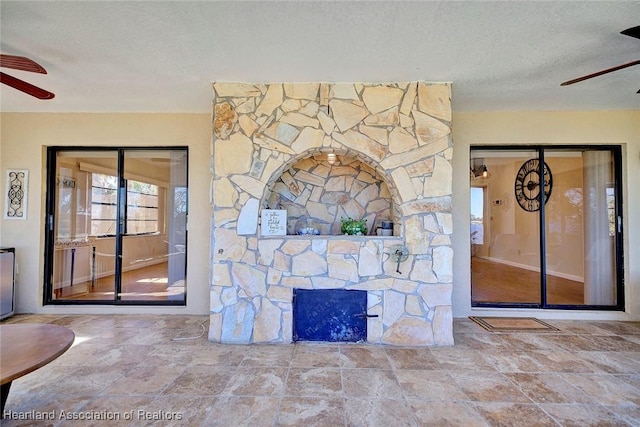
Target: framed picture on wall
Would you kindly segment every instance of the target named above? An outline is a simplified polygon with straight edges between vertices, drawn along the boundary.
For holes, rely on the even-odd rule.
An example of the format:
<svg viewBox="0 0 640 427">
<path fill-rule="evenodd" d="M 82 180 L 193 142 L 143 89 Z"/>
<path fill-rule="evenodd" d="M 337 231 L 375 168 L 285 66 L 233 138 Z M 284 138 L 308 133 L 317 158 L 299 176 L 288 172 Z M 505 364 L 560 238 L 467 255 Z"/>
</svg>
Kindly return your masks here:
<svg viewBox="0 0 640 427">
<path fill-rule="evenodd" d="M 5 204 L 4 219 L 10 219 L 27 220 L 28 185 L 28 170 L 24 169 L 8 169 L 6 173 Z"/>
</svg>

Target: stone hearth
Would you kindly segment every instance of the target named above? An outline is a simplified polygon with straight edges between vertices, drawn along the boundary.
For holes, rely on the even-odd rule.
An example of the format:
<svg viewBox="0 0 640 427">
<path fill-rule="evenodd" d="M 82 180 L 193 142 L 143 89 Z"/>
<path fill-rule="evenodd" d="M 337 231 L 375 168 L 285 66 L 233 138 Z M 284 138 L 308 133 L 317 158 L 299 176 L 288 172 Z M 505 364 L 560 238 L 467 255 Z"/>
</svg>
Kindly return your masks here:
<svg viewBox="0 0 640 427">
<path fill-rule="evenodd" d="M 372 84 L 358 83 L 284 83 L 258 84 L 214 82 L 213 123 L 212 196 L 213 200 L 210 341 L 228 343 L 287 343 L 292 341 L 292 298 L 294 289 L 354 289 L 367 291 L 368 314 L 379 316 L 367 319 L 367 342 L 397 345 L 453 345 L 451 299 L 452 284 L 451 211 L 452 159 L 450 85 L 420 82 Z M 280 197 L 284 195 L 299 208 L 291 217 L 304 215 L 327 225 L 320 236 L 260 236 L 260 209 L 286 207 Z M 371 224 L 385 216 L 395 222 L 394 237 L 337 235 L 335 222 L 343 213 L 368 215 Z M 398 266 L 391 257 L 392 247 L 405 244 L 410 256 Z M 326 165 L 326 154 L 338 154 L 338 165 Z M 327 188 L 338 189 L 345 194 L 329 196 Z M 295 192 L 279 190 L 284 184 Z"/>
</svg>

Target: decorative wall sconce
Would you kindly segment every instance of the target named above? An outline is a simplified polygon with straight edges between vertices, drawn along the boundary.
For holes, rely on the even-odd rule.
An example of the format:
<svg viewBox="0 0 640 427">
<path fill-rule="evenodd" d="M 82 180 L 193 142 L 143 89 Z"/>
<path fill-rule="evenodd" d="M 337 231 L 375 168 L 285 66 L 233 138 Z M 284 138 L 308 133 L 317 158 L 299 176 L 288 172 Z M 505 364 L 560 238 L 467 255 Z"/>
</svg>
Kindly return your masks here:
<svg viewBox="0 0 640 427">
<path fill-rule="evenodd" d="M 4 219 L 12 219 L 27 220 L 28 183 L 29 173 L 27 169 L 7 169 L 6 174 L 5 204 Z"/>
<path fill-rule="evenodd" d="M 330 165 L 334 165 L 336 163 L 337 159 L 337 157 L 335 153 L 328 153 L 327 156 L 327 160 Z"/>
</svg>

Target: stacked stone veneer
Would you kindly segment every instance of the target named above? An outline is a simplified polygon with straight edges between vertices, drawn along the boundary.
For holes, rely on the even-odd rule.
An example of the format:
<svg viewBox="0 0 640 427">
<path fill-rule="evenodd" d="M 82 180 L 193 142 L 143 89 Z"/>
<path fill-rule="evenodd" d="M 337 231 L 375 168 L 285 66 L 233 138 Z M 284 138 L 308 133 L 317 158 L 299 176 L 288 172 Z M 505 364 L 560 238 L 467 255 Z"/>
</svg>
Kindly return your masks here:
<svg viewBox="0 0 640 427">
<path fill-rule="evenodd" d="M 368 312 L 380 316 L 368 319 L 367 342 L 400 345 L 453 345 L 451 300 L 452 282 L 451 214 L 452 160 L 450 85 L 413 82 L 378 84 L 278 83 L 270 84 L 214 83 L 212 190 L 213 206 L 210 341 L 230 343 L 292 342 L 292 297 L 294 288 L 315 289 L 340 288 L 368 290 Z M 306 158 L 319 158 L 330 152 L 354 158 L 368 165 L 385 183 L 391 196 L 398 237 L 354 236 L 259 236 L 259 210 L 268 206 L 274 186 L 291 167 Z M 405 244 L 410 254 L 397 271 L 397 265 L 391 258 L 392 245 Z M 326 200 L 327 209 L 331 208 L 331 200 Z"/>
<path fill-rule="evenodd" d="M 332 235 L 341 234 L 342 218 L 366 219 L 368 234 L 375 234 L 382 220 L 390 220 L 396 216 L 392 215 L 393 200 L 383 177 L 379 176 L 375 169 L 356 159 L 346 156 L 338 156 L 334 164 L 328 163 L 325 155 L 315 155 L 299 161 L 283 174 L 270 189 L 266 205 L 271 209 L 283 209 L 287 210 L 288 234 L 296 234 L 296 227 L 301 224 L 305 226 L 311 219 L 311 224 L 322 235 Z"/>
</svg>

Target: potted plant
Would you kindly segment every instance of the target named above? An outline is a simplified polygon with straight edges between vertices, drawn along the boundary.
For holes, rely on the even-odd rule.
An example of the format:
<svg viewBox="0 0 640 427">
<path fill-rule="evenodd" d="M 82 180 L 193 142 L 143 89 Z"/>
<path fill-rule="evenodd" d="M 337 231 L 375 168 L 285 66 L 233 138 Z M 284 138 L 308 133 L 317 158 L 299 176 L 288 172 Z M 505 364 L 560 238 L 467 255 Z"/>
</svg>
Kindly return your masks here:
<svg viewBox="0 0 640 427">
<path fill-rule="evenodd" d="M 366 219 L 356 220 L 350 217 L 346 218 L 341 218 L 341 233 L 349 235 L 367 235 L 367 230 Z"/>
</svg>

